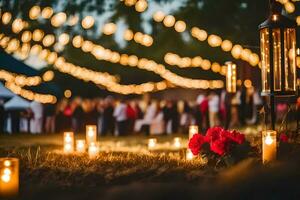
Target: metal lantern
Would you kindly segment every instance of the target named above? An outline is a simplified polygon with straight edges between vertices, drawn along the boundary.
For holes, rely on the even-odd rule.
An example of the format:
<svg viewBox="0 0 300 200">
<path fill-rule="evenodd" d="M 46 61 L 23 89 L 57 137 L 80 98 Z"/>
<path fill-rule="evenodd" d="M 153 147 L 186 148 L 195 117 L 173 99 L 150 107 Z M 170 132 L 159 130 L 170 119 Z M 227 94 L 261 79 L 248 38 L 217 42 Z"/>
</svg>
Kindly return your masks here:
<svg viewBox="0 0 300 200">
<path fill-rule="evenodd" d="M 236 68 L 236 64 L 235 64 L 231 62 L 227 62 L 225 63 L 227 67 L 226 80 L 226 89 L 228 93 L 236 93 L 237 77 Z"/>
<path fill-rule="evenodd" d="M 271 124 L 272 130 L 275 130 L 275 123 L 276 119 L 275 110 L 275 96 L 292 96 L 296 94 L 296 26 L 297 26 L 296 22 L 282 15 L 282 4 L 274 0 L 270 0 L 270 8 L 271 10 L 269 18 L 259 26 L 260 33 L 261 53 L 261 64 L 262 86 L 262 96 L 269 96 L 271 119 Z"/>
<path fill-rule="evenodd" d="M 297 26 L 296 22 L 286 17 L 281 14 L 282 10 L 282 5 L 278 2 L 274 0 L 270 0 L 270 4 L 271 12 L 269 18 L 259 26 L 260 32 L 261 53 L 261 57 L 262 91 L 262 95 L 267 96 L 278 96 L 295 95 L 296 91 L 296 26 Z"/>
</svg>

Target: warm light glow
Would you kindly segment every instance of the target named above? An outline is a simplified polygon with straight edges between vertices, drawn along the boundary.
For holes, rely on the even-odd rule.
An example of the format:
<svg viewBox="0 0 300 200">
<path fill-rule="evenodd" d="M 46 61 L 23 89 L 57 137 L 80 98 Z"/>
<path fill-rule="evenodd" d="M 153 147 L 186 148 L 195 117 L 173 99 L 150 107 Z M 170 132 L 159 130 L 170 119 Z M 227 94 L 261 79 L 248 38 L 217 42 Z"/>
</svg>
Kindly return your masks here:
<svg viewBox="0 0 300 200">
<path fill-rule="evenodd" d="M 10 199 L 10 198 L 14 199 L 18 194 L 19 188 L 19 160 L 16 158 L 0 158 L 0 198 L 6 199 Z"/>
<path fill-rule="evenodd" d="M 207 39 L 208 35 L 206 31 L 204 30 L 202 30 L 196 27 L 193 27 L 191 30 L 191 32 L 192 36 L 196 38 L 200 41 L 205 41 Z"/>
<path fill-rule="evenodd" d="M 30 19 L 34 20 L 38 18 L 41 12 L 41 10 L 39 6 L 34 6 L 30 9 L 29 14 Z"/>
<path fill-rule="evenodd" d="M 143 12 L 147 9 L 148 5 L 147 1 L 145 0 L 138 0 L 136 4 L 135 3 L 135 8 L 137 12 Z"/>
<path fill-rule="evenodd" d="M 2 19 L 2 23 L 5 25 L 9 23 L 10 22 L 12 17 L 11 13 L 7 12 L 5 12 L 4 14 L 3 12 Z"/>
<path fill-rule="evenodd" d="M 174 26 L 175 22 L 176 21 L 174 16 L 170 15 L 168 15 L 164 18 L 163 22 L 166 27 L 170 27 Z"/>
<path fill-rule="evenodd" d="M 222 44 L 222 40 L 219 36 L 215 35 L 210 35 L 208 38 L 208 44 L 213 47 L 216 47 L 221 45 Z"/>
<path fill-rule="evenodd" d="M 243 50 L 242 46 L 238 45 L 234 45 L 231 51 L 232 56 L 236 59 L 239 59 L 241 55 Z"/>
<path fill-rule="evenodd" d="M 86 151 L 86 147 L 85 140 L 76 140 L 76 151 L 79 153 L 84 153 Z"/>
<path fill-rule="evenodd" d="M 58 27 L 62 25 L 66 22 L 67 16 L 64 12 L 60 12 L 56 14 L 51 18 L 51 23 L 54 27 Z"/>
<path fill-rule="evenodd" d="M 33 40 L 39 42 L 37 41 L 41 41 L 44 36 L 44 32 L 42 31 L 43 30 L 37 29 L 33 31 L 33 37 L 32 38 Z"/>
<path fill-rule="evenodd" d="M 230 52 L 233 46 L 232 42 L 228 40 L 224 40 L 221 45 L 221 47 L 224 51 L 228 52 L 229 50 Z"/>
<path fill-rule="evenodd" d="M 86 128 L 86 137 L 87 145 L 90 145 L 92 143 L 96 143 L 97 141 L 97 126 L 95 125 L 87 125 Z"/>
<path fill-rule="evenodd" d="M 23 29 L 25 25 L 25 23 L 20 19 L 15 19 L 12 24 L 12 30 L 14 33 L 18 33 L 23 30 Z"/>
<path fill-rule="evenodd" d="M 99 152 L 99 148 L 96 142 L 91 142 L 89 145 L 88 151 L 89 157 L 90 159 L 94 159 L 98 156 Z"/>
<path fill-rule="evenodd" d="M 74 149 L 74 133 L 72 132 L 65 132 L 64 135 L 64 152 L 67 153 L 73 153 Z"/>
<path fill-rule="evenodd" d="M 175 24 L 175 30 L 178 32 L 184 32 L 186 28 L 186 23 L 183 21 L 177 21 Z"/>
<path fill-rule="evenodd" d="M 174 143 L 173 143 L 175 148 L 181 148 L 181 138 L 179 137 L 175 137 L 174 139 Z"/>
<path fill-rule="evenodd" d="M 235 64 L 231 62 L 226 62 L 226 67 L 227 71 L 226 76 L 226 88 L 227 92 L 231 93 L 235 93 L 236 92 L 237 82 L 237 73 L 236 64 Z"/>
<path fill-rule="evenodd" d="M 69 44 L 68 43 L 70 39 L 69 35 L 67 33 L 63 33 L 59 35 L 58 42 L 62 44 L 63 45 Z"/>
<path fill-rule="evenodd" d="M 50 7 L 46 7 L 42 10 L 42 14 L 41 14 L 43 18 L 48 19 L 53 15 L 53 9 Z"/>
<path fill-rule="evenodd" d="M 247 88 L 251 88 L 252 86 L 252 81 L 248 79 L 247 78 L 244 82 L 244 86 Z"/>
<path fill-rule="evenodd" d="M 162 11 L 158 11 L 154 13 L 153 17 L 154 21 L 158 22 L 162 22 L 164 20 L 165 16 L 165 15 Z"/>
<path fill-rule="evenodd" d="M 73 95 L 72 94 L 71 90 L 66 90 L 64 92 L 64 96 L 67 98 L 69 98 Z"/>
<path fill-rule="evenodd" d="M 125 29 L 124 35 L 124 39 L 128 41 L 132 40 L 134 36 L 133 32 L 131 30 L 127 29 L 126 31 Z"/>
<path fill-rule="evenodd" d="M 32 38 L 32 35 L 30 31 L 25 31 L 22 33 L 21 40 L 24 44 L 25 43 L 30 42 Z"/>
<path fill-rule="evenodd" d="M 190 126 L 189 127 L 189 138 L 190 140 L 193 136 L 195 134 L 199 133 L 198 126 L 196 125 L 192 125 Z"/>
<path fill-rule="evenodd" d="M 186 153 L 186 160 L 193 160 L 195 157 L 189 148 L 188 150 L 187 148 Z"/>
<path fill-rule="evenodd" d="M 79 35 L 78 35 L 74 37 L 72 41 L 73 46 L 77 48 L 80 48 L 82 46 L 83 42 L 83 38 Z"/>
<path fill-rule="evenodd" d="M 45 36 L 42 42 L 45 47 L 48 47 L 52 45 L 53 43 L 54 45 L 55 40 L 55 36 L 51 34 L 49 34 Z"/>
<path fill-rule="evenodd" d="M 276 131 L 271 130 L 267 130 L 262 132 L 262 159 L 264 164 L 267 163 L 271 162 L 275 160 L 276 160 L 277 148 L 276 135 L 277 135 Z"/>
<path fill-rule="evenodd" d="M 102 31 L 105 35 L 111 35 L 115 33 L 117 29 L 117 28 L 116 24 L 112 23 L 108 23 L 104 25 Z"/>
<path fill-rule="evenodd" d="M 84 29 L 88 29 L 92 27 L 93 27 L 93 26 L 95 22 L 94 18 L 91 16 L 88 16 L 84 17 L 84 18 L 81 23 L 81 24 Z"/>
<path fill-rule="evenodd" d="M 49 82 L 49 81 L 53 80 L 54 76 L 54 72 L 50 70 L 48 71 L 46 71 L 43 75 L 43 79 L 45 82 Z"/>
<path fill-rule="evenodd" d="M 151 150 L 155 148 L 157 143 L 157 139 L 153 138 L 152 138 L 148 140 L 148 149 Z"/>
</svg>

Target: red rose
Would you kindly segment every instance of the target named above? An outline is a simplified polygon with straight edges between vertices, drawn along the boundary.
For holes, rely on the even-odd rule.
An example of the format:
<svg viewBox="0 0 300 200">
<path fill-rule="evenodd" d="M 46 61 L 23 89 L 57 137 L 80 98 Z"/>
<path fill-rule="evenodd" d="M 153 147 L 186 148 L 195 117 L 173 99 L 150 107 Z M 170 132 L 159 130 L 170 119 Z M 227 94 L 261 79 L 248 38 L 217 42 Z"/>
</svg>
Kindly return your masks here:
<svg viewBox="0 0 300 200">
<path fill-rule="evenodd" d="M 214 128 L 209 128 L 206 133 L 206 140 L 210 141 L 214 141 L 219 139 L 221 137 L 221 133 L 225 130 L 223 128 L 219 127 L 212 127 Z"/>
<path fill-rule="evenodd" d="M 245 140 L 245 135 L 238 132 L 234 130 L 235 131 L 230 131 L 232 132 L 228 131 L 227 134 L 227 136 L 230 140 L 239 144 L 242 144 Z"/>
<path fill-rule="evenodd" d="M 202 146 L 205 142 L 204 136 L 200 134 L 194 134 L 192 138 L 189 141 L 189 148 L 192 152 L 194 155 L 198 155 L 200 151 Z"/>
<path fill-rule="evenodd" d="M 212 151 L 221 156 L 225 154 L 227 146 L 226 141 L 222 140 L 217 140 L 213 142 L 212 141 L 210 145 L 211 151 Z"/>
<path fill-rule="evenodd" d="M 280 141 L 284 142 L 288 142 L 288 138 L 289 139 L 287 135 L 283 133 L 280 135 Z"/>
</svg>

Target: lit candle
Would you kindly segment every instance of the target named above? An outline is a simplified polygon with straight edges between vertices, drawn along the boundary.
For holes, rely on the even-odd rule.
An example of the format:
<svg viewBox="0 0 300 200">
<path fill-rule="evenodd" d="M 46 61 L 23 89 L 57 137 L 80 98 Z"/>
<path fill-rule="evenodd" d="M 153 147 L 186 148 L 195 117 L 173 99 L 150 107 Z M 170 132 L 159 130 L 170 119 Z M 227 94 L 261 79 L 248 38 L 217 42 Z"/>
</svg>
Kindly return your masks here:
<svg viewBox="0 0 300 200">
<path fill-rule="evenodd" d="M 0 183 L 0 198 L 8 198 L 15 197 L 18 195 L 19 187 L 19 160 L 16 158 L 0 158 L 0 178 L 1 176 Z"/>
<path fill-rule="evenodd" d="M 99 152 L 99 148 L 97 144 L 95 142 L 91 142 L 93 143 L 90 143 L 88 150 L 89 158 L 92 159 L 96 158 Z"/>
<path fill-rule="evenodd" d="M 148 140 L 148 149 L 150 150 L 155 148 L 157 143 L 157 139 L 153 138 L 152 138 Z"/>
<path fill-rule="evenodd" d="M 198 131 L 198 126 L 196 125 L 192 125 L 190 126 L 189 127 L 189 139 L 191 139 L 195 133 L 196 134 L 197 134 L 199 130 Z"/>
<path fill-rule="evenodd" d="M 262 159 L 264 164 L 271 162 L 275 160 L 276 160 L 277 145 L 276 136 L 276 131 L 272 130 L 267 130 L 262 132 Z"/>
<path fill-rule="evenodd" d="M 177 148 L 181 148 L 181 138 L 179 137 L 175 137 L 174 140 L 174 147 Z"/>
<path fill-rule="evenodd" d="M 92 142 L 96 143 L 97 139 L 97 126 L 95 125 L 87 125 L 86 128 L 86 140 L 88 147 Z"/>
<path fill-rule="evenodd" d="M 85 140 L 76 140 L 76 151 L 79 153 L 84 153 L 86 149 Z"/>
<path fill-rule="evenodd" d="M 64 135 L 64 152 L 67 153 L 73 153 L 74 149 L 74 133 L 72 132 L 65 132 Z"/>
<path fill-rule="evenodd" d="M 186 152 L 186 160 L 193 160 L 195 156 L 193 154 L 190 149 L 187 149 Z"/>
</svg>

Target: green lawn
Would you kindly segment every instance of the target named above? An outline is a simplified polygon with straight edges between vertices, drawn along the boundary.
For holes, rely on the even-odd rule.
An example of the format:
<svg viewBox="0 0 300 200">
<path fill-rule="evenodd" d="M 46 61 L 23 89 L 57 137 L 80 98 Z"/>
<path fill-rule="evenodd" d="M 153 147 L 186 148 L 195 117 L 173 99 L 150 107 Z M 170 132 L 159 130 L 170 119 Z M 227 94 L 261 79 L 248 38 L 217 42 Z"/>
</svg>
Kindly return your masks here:
<svg viewBox="0 0 300 200">
<path fill-rule="evenodd" d="M 284 188 L 292 191 L 285 195 L 295 195 L 294 187 L 299 187 L 300 174 L 297 167 L 299 162 L 295 158 L 293 163 L 283 161 L 271 166 L 261 166 L 259 158 L 250 158 L 226 170 L 217 170 L 213 167 L 204 165 L 201 160 L 186 161 L 181 154 L 171 151 L 152 153 L 147 153 L 147 137 L 143 136 L 115 137 L 103 137 L 99 138 L 101 151 L 98 157 L 92 161 L 87 155 L 63 155 L 62 150 L 62 134 L 44 135 L 21 135 L 0 136 L 0 156 L 12 156 L 20 158 L 20 199 L 175 199 L 256 199 L 260 194 L 265 197 L 277 197 L 275 199 L 282 197 L 280 192 L 274 192 L 273 188 Z M 157 139 L 164 146 L 171 145 L 174 136 L 162 136 Z M 76 135 L 76 139 L 84 138 L 84 135 Z M 188 136 L 182 135 L 175 135 L 183 138 Z M 291 160 L 292 155 L 285 158 Z M 250 198 L 242 198 L 245 194 Z M 266 187 L 271 183 L 273 187 Z M 183 143 L 188 142 L 184 139 Z"/>
</svg>

